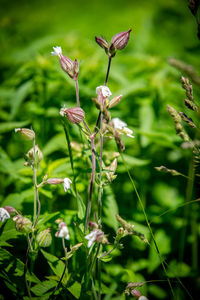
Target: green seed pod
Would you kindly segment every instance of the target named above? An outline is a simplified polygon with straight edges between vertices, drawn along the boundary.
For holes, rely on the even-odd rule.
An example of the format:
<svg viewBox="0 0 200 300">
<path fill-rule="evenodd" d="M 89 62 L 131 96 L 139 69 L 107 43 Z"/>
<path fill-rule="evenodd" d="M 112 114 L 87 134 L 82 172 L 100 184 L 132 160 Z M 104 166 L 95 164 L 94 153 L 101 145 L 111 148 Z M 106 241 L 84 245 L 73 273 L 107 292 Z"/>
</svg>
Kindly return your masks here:
<svg viewBox="0 0 200 300">
<path fill-rule="evenodd" d="M 13 216 L 13 220 L 15 223 L 16 230 L 26 234 L 30 233 L 32 230 L 32 222 L 27 218 L 22 216 L 22 215 L 18 215 L 14 217 Z"/>
<path fill-rule="evenodd" d="M 42 231 L 37 234 L 36 239 L 37 242 L 40 247 L 49 247 L 51 245 L 52 241 L 52 237 L 50 231 L 51 229 L 49 228 L 47 229 L 46 229 Z"/>
</svg>

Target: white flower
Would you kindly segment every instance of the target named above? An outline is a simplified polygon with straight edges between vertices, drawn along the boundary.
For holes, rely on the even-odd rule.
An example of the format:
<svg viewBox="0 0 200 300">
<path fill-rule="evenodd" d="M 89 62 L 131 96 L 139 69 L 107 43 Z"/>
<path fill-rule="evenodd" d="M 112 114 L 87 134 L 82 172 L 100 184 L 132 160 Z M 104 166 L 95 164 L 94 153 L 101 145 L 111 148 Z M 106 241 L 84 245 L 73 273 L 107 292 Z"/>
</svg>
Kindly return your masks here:
<svg viewBox="0 0 200 300">
<path fill-rule="evenodd" d="M 127 127 L 127 124 L 119 119 L 120 118 L 113 118 L 112 121 L 115 129 L 120 129 L 121 130 L 125 127 Z"/>
<path fill-rule="evenodd" d="M 86 234 L 85 239 L 89 240 L 88 241 L 88 249 L 96 240 L 97 234 L 97 230 L 95 230 L 91 231 L 87 236 Z"/>
<path fill-rule="evenodd" d="M 0 221 L 3 222 L 5 222 L 3 221 L 10 218 L 10 215 L 6 209 L 2 208 L 0 208 Z"/>
<path fill-rule="evenodd" d="M 73 182 L 68 178 L 64 178 L 64 189 L 66 193 L 69 188 L 70 190 L 70 184 Z"/>
<path fill-rule="evenodd" d="M 89 233 L 89 234 L 85 236 L 85 239 L 89 240 L 88 241 L 88 248 L 95 242 L 100 242 L 102 241 L 104 237 L 104 233 L 99 229 L 94 229 L 94 230 Z"/>
<path fill-rule="evenodd" d="M 141 296 L 137 299 L 140 300 L 148 300 L 148 298 L 144 296 Z"/>
<path fill-rule="evenodd" d="M 132 136 L 133 131 L 131 129 L 127 128 L 127 124 L 119 119 L 120 118 L 113 118 L 112 121 L 114 128 L 118 130 L 121 134 L 124 134 L 129 137 L 134 138 L 133 134 Z"/>
<path fill-rule="evenodd" d="M 107 86 L 98 86 L 96 89 L 96 93 L 97 95 L 101 92 L 104 98 L 106 98 L 112 95 L 111 91 L 110 90 Z"/>
<path fill-rule="evenodd" d="M 68 240 L 70 239 L 69 232 L 67 225 L 63 222 L 62 221 L 59 225 L 59 230 L 56 234 L 57 238 L 58 237 L 64 238 Z"/>
<path fill-rule="evenodd" d="M 51 54 L 59 57 L 62 55 L 62 48 L 59 46 L 55 46 L 57 47 L 53 47 L 53 50 L 55 50 L 51 52 Z"/>
</svg>

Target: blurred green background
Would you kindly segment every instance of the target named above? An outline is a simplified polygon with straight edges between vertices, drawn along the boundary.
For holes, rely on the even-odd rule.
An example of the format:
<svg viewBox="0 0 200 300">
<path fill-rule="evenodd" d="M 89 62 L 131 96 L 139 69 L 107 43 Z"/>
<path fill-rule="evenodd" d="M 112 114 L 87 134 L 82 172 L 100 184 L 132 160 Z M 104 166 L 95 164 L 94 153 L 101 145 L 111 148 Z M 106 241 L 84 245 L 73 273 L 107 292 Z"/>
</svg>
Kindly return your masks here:
<svg viewBox="0 0 200 300">
<path fill-rule="evenodd" d="M 23 166 L 22 153 L 26 153 L 32 145 L 13 133 L 15 127 L 33 127 L 37 135 L 37 142 L 44 155 L 39 174 L 40 181 L 47 172 L 52 177 L 72 177 L 68 152 L 62 125 L 60 121 L 59 111 L 64 103 L 69 107 L 75 105 L 75 91 L 74 82 L 61 70 L 57 59 L 50 54 L 53 46 L 61 46 L 65 55 L 80 62 L 79 82 L 80 86 L 80 103 L 85 112 L 88 123 L 93 127 L 98 113 L 90 98 L 95 97 L 95 88 L 104 83 L 107 66 L 107 58 L 103 50 L 95 42 L 94 37 L 102 35 L 109 40 L 118 32 L 127 30 L 132 27 L 131 37 L 127 47 L 118 53 L 112 62 L 108 85 L 114 95 L 123 94 L 121 102 L 112 109 L 112 117 L 119 117 L 134 131 L 135 139 L 123 138 L 126 148 L 124 156 L 142 199 L 162 256 L 169 265 L 168 274 L 175 282 L 173 286 L 177 299 L 189 299 L 187 293 L 176 281 L 179 277 L 195 299 L 199 292 L 198 252 L 192 251 L 194 237 L 190 225 L 192 219 L 198 220 L 198 206 L 190 205 L 188 213 L 184 213 L 184 208 L 175 209 L 184 202 L 186 182 L 185 178 L 175 177 L 157 172 L 154 167 L 162 165 L 175 169 L 187 175 L 191 151 L 181 148 L 181 140 L 176 136 L 173 122 L 166 110 L 167 103 L 181 111 L 185 111 L 184 100 L 185 95 L 180 82 L 181 72 L 169 65 L 168 58 L 174 57 L 192 65 L 198 70 L 200 66 L 200 44 L 197 38 L 196 22 L 188 8 L 187 1 L 178 0 L 102 1 L 52 1 L 1 1 L 0 18 L 0 79 L 0 132 L 1 150 L 0 154 L 1 188 L 1 206 L 12 205 L 28 216 L 32 213 L 32 198 L 31 171 Z M 124 250 L 113 252 L 114 259 L 103 266 L 102 279 L 107 289 L 105 299 L 123 299 L 123 289 L 129 281 L 148 280 L 156 280 L 144 288 L 150 299 L 171 299 L 170 290 L 166 281 L 158 282 L 166 279 L 152 244 L 149 248 L 136 238 L 124 239 Z M 118 227 L 114 215 L 117 213 L 135 225 L 136 230 L 143 232 L 151 241 L 142 210 L 120 158 L 117 170 L 118 177 L 110 186 L 105 188 L 103 196 L 103 212 L 104 230 L 109 233 L 109 239 L 113 241 L 114 230 Z M 42 213 L 60 211 L 65 216 L 73 234 L 73 217 L 76 210 L 76 201 L 72 194 L 64 194 L 62 187 L 46 187 L 41 191 Z M 88 174 L 84 173 L 85 165 L 89 166 L 86 149 L 84 157 L 74 152 L 77 175 L 77 187 L 83 199 L 87 199 Z M 104 162 L 108 165 L 111 161 L 112 152 L 117 150 L 113 142 L 106 142 L 105 147 Z M 69 125 L 71 140 L 81 142 L 77 128 Z M 194 85 L 194 94 L 196 101 L 200 95 L 199 88 Z M 168 213 L 159 217 L 165 210 L 174 209 Z M 194 194 L 192 199 L 198 198 L 198 190 Z M 23 257 L 23 248 L 17 253 Z M 197 231 L 199 236 L 200 229 L 198 224 Z M 183 232 L 187 222 L 185 236 Z M 191 113 L 193 119 L 197 117 Z M 55 253 L 60 253 L 58 248 Z"/>
</svg>

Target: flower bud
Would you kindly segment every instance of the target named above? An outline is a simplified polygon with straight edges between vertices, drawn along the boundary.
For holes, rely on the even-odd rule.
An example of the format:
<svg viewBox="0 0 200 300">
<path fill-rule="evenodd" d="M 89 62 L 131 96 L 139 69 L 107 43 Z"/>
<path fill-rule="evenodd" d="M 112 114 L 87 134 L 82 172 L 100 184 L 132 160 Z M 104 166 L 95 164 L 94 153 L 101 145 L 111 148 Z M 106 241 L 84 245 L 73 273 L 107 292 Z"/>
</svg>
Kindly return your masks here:
<svg viewBox="0 0 200 300">
<path fill-rule="evenodd" d="M 141 293 L 139 290 L 134 289 L 132 290 L 131 291 L 131 295 L 138 298 L 143 295 Z"/>
<path fill-rule="evenodd" d="M 35 134 L 33 130 L 25 128 L 15 128 L 15 133 L 19 131 L 24 138 L 28 140 L 33 140 L 35 138 Z"/>
<path fill-rule="evenodd" d="M 69 76 L 75 80 L 77 79 L 79 72 L 79 66 L 76 58 L 74 62 L 69 58 L 65 56 L 63 56 L 62 52 L 62 48 L 57 46 L 55 47 L 53 47 L 54 52 L 53 50 L 51 53 L 51 54 L 59 57 L 59 61 L 60 65 L 64 72 L 66 72 Z"/>
<path fill-rule="evenodd" d="M 92 222 L 89 222 L 89 225 L 91 229 L 98 229 L 98 225 L 94 222 L 90 221 Z"/>
<path fill-rule="evenodd" d="M 127 31 L 121 32 L 113 36 L 111 42 L 111 46 L 114 45 L 112 46 L 118 50 L 121 50 L 125 48 L 129 40 L 130 34 L 130 33 L 132 29 L 130 29 Z"/>
<path fill-rule="evenodd" d="M 16 211 L 16 209 L 10 206 L 5 206 L 4 209 L 7 210 L 7 211 L 9 214 L 17 212 Z"/>
<path fill-rule="evenodd" d="M 66 116 L 71 123 L 78 124 L 84 120 L 85 114 L 83 110 L 79 107 L 75 107 L 67 109 L 64 106 L 60 111 L 60 115 L 62 116 Z"/>
<path fill-rule="evenodd" d="M 71 251 L 76 251 L 83 245 L 82 241 L 81 243 L 79 243 L 71 247 Z"/>
<path fill-rule="evenodd" d="M 55 185 L 59 184 L 64 182 L 64 179 L 60 178 L 50 178 L 46 180 L 45 183 Z"/>
<path fill-rule="evenodd" d="M 33 163 L 33 162 L 38 163 L 43 159 L 43 155 L 42 152 L 38 146 L 39 145 L 34 145 L 36 146 L 32 148 L 28 151 L 27 156 L 29 160 L 29 161 Z"/>
<path fill-rule="evenodd" d="M 40 247 L 49 247 L 51 245 L 52 241 L 52 237 L 50 232 L 50 228 L 49 228 L 47 229 L 46 229 L 42 231 L 37 234 L 36 239 L 37 242 Z"/>
<path fill-rule="evenodd" d="M 110 182 L 114 180 L 116 177 L 114 174 L 116 170 L 117 166 L 117 159 L 115 158 L 111 164 L 109 164 L 111 165 L 105 168 L 110 172 L 106 172 L 106 175 L 108 179 Z"/>
<path fill-rule="evenodd" d="M 123 95 L 121 95 L 114 97 L 108 104 L 108 108 L 111 108 L 118 104 L 121 100 L 122 96 Z"/>
<path fill-rule="evenodd" d="M 95 37 L 95 40 L 99 45 L 101 47 L 107 52 L 109 48 L 109 43 L 102 37 Z"/>
<path fill-rule="evenodd" d="M 18 215 L 14 217 L 13 216 L 13 220 L 15 223 L 16 230 L 26 234 L 30 233 L 32 230 L 32 222 L 27 218 L 22 216 L 22 215 Z"/>
</svg>

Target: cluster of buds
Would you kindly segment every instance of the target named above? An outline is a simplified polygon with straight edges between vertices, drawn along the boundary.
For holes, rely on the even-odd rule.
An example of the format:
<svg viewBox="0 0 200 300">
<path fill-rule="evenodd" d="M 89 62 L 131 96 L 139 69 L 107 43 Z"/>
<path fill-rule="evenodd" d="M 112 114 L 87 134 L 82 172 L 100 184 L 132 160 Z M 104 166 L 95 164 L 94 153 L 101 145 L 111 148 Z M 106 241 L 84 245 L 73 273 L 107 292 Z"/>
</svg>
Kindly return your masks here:
<svg viewBox="0 0 200 300">
<path fill-rule="evenodd" d="M 140 287 L 144 285 L 144 282 L 132 282 L 128 284 L 125 290 L 125 294 L 128 296 L 132 295 L 132 296 L 137 298 L 139 300 L 147 300 L 149 299 L 145 296 L 143 296 L 141 292 L 137 289 L 134 288 L 136 287 Z"/>
<path fill-rule="evenodd" d="M 39 247 L 49 247 L 51 245 L 52 241 L 52 237 L 50 232 L 51 230 L 52 229 L 48 228 L 44 230 L 43 230 L 37 234 L 36 238 L 37 244 L 38 242 Z"/>
<path fill-rule="evenodd" d="M 55 235 L 57 237 L 63 238 L 67 240 L 69 240 L 70 239 L 69 230 L 66 224 L 62 219 L 57 219 L 59 220 L 56 220 L 57 225 L 58 223 L 58 230 Z"/>
<path fill-rule="evenodd" d="M 27 234 L 31 232 L 32 232 L 32 223 L 28 218 L 18 214 L 19 215 L 14 216 L 13 219 L 13 220 L 15 223 L 16 230 L 21 232 Z"/>
<path fill-rule="evenodd" d="M 107 167 L 105 169 L 107 170 L 106 175 L 109 182 L 111 182 L 118 176 L 114 174 L 116 173 L 115 172 L 117 168 L 117 159 L 115 158 L 111 164 Z"/>
<path fill-rule="evenodd" d="M 85 116 L 85 114 L 82 108 L 78 107 L 74 107 L 67 109 L 66 107 L 64 107 L 60 109 L 60 114 L 63 118 L 65 115 L 69 121 L 70 122 L 74 124 L 78 124 L 84 120 Z"/>
<path fill-rule="evenodd" d="M 77 59 L 74 60 L 76 61 L 73 61 L 69 58 L 65 56 L 63 56 L 62 52 L 62 48 L 58 46 L 54 47 L 53 48 L 54 51 L 51 52 L 51 54 L 59 57 L 59 61 L 60 65 L 64 72 L 68 74 L 72 79 L 77 80 L 77 79 L 79 72 L 79 65 Z"/>
<path fill-rule="evenodd" d="M 148 241 L 143 234 L 139 232 L 134 229 L 135 226 L 130 224 L 120 216 L 118 215 L 116 215 L 116 219 L 118 220 L 118 222 L 123 226 L 118 229 L 118 230 L 116 238 L 116 241 L 118 241 L 122 238 L 128 235 L 131 235 L 138 236 L 143 242 L 148 243 Z"/>
<path fill-rule="evenodd" d="M 88 248 L 90 248 L 91 247 L 93 243 L 97 242 L 98 243 L 104 244 L 108 244 L 108 241 L 103 231 L 99 229 L 97 224 L 94 222 L 90 222 L 89 224 L 90 228 L 94 229 L 89 233 L 89 234 L 85 236 L 85 239 L 89 240 L 88 241 Z"/>
<path fill-rule="evenodd" d="M 3 209 L 1 206 L 0 211 L 0 222 L 4 222 L 6 220 L 10 218 L 10 214 L 12 213 L 16 213 L 17 212 L 14 208 L 9 206 L 5 206 Z"/>
<path fill-rule="evenodd" d="M 121 32 L 113 36 L 110 43 L 105 39 L 102 37 L 95 37 L 96 42 L 100 45 L 99 46 L 103 48 L 108 56 L 110 57 L 114 57 L 116 54 L 117 50 L 121 50 L 125 48 L 129 40 L 131 29 L 130 29 L 127 31 Z"/>
<path fill-rule="evenodd" d="M 34 164 L 38 165 L 41 161 L 43 158 L 43 154 L 38 145 L 35 145 L 35 146 L 31 148 L 25 156 L 26 161 L 27 160 L 25 164 L 23 165 L 28 166 L 29 166 L 33 164 Z"/>
</svg>

